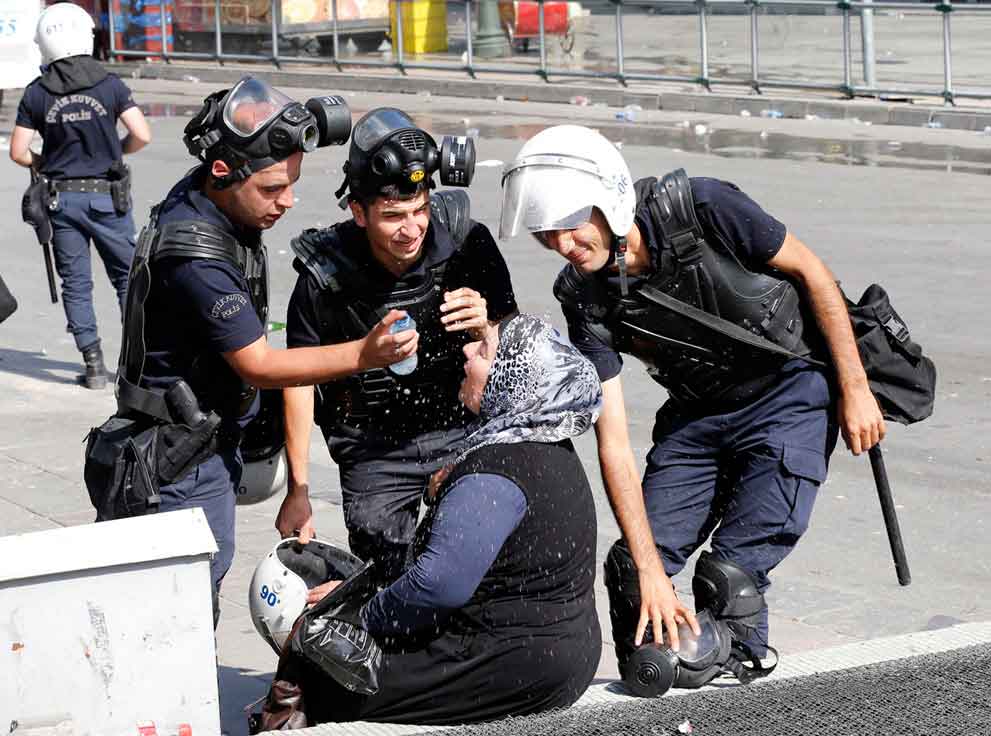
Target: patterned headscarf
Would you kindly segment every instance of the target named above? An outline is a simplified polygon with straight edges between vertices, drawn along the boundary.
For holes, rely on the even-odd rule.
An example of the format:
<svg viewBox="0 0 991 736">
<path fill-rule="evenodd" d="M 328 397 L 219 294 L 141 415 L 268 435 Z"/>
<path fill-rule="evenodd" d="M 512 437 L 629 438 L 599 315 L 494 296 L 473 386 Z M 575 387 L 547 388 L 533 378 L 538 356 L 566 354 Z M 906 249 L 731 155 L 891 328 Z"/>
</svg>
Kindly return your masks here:
<svg viewBox="0 0 991 736">
<path fill-rule="evenodd" d="M 500 340 L 481 399 L 479 416 L 470 426 L 458 462 L 477 449 L 495 443 L 541 442 L 552 443 L 580 435 L 587 431 L 598 417 L 602 400 L 601 385 L 594 366 L 548 322 L 529 314 L 519 314 L 500 326 Z"/>
</svg>

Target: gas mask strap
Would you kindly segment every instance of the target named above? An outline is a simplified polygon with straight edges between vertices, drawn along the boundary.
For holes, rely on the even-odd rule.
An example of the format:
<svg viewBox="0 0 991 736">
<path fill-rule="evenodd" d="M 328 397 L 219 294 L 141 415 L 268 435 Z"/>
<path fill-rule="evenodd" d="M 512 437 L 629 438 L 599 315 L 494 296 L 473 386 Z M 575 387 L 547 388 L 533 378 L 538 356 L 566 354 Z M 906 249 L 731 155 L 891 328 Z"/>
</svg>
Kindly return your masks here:
<svg viewBox="0 0 991 736">
<path fill-rule="evenodd" d="M 776 649 L 768 645 L 766 650 L 774 656 L 774 663 L 767 667 L 743 642 L 734 642 L 732 646 L 731 655 L 725 667 L 729 671 L 743 684 L 748 684 L 771 674 L 776 668 L 779 662 L 779 655 Z"/>
</svg>

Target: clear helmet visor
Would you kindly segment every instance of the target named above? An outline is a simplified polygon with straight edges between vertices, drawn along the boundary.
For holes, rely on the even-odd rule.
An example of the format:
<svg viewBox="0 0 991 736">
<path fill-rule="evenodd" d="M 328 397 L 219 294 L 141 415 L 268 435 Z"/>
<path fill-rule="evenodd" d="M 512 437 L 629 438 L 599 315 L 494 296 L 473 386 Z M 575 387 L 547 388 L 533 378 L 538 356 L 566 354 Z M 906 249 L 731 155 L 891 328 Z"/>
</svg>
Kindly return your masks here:
<svg viewBox="0 0 991 736">
<path fill-rule="evenodd" d="M 397 130 L 417 128 L 416 124 L 403 112 L 394 108 L 380 108 L 365 115 L 355 126 L 352 132 L 352 144 L 367 153 L 377 148 L 379 144 Z"/>
<path fill-rule="evenodd" d="M 245 138 L 250 138 L 263 129 L 288 106 L 294 103 L 292 99 L 263 81 L 252 77 L 246 77 L 236 84 L 227 97 L 223 112 L 223 119 L 228 129 L 236 135 Z"/>
<path fill-rule="evenodd" d="M 601 206 L 603 199 L 603 182 L 591 167 L 578 168 L 568 165 L 545 163 L 520 164 L 516 162 L 508 169 L 503 178 L 503 201 L 500 221 L 499 238 L 504 239 L 512 237 L 522 231 L 533 233 L 555 230 L 574 229 L 589 221 L 594 207 Z"/>
<path fill-rule="evenodd" d="M 720 648 L 720 640 L 716 626 L 708 610 L 704 610 L 696 616 L 701 632 L 697 637 L 689 626 L 683 623 L 677 625 L 680 645 L 677 655 L 682 661 L 689 665 L 700 663 L 711 657 Z M 665 632 L 664 639 L 665 644 L 669 644 L 667 632 Z"/>
</svg>

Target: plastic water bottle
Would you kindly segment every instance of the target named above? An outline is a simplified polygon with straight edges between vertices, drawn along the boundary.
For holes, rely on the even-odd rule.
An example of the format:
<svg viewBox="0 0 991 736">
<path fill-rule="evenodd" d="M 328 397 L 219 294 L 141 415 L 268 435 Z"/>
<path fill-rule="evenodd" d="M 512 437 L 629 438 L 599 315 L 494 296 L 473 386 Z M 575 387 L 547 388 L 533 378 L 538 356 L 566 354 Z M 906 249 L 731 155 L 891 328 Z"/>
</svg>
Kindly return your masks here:
<svg viewBox="0 0 991 736">
<path fill-rule="evenodd" d="M 415 353 L 409 357 L 390 365 L 389 368 L 392 372 L 398 375 L 407 375 L 413 372 L 417 366 L 417 355 Z M 414 319 L 407 314 L 407 315 L 393 323 L 390 329 L 390 334 L 393 334 L 411 329 L 416 329 L 416 323 Z"/>
</svg>

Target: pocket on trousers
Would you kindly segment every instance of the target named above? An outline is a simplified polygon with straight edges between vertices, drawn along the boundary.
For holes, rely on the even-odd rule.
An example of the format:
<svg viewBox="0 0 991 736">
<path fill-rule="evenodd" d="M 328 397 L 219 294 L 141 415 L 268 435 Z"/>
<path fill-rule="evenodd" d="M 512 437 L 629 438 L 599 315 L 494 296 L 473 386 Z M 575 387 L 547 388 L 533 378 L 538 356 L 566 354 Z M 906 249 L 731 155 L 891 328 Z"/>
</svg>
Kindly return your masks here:
<svg viewBox="0 0 991 736">
<path fill-rule="evenodd" d="M 96 219 L 101 220 L 117 216 L 110 193 L 104 194 L 94 194 L 90 199 L 89 206 L 89 213 Z"/>
<path fill-rule="evenodd" d="M 807 530 L 812 513 L 818 489 L 826 477 L 826 460 L 821 452 L 803 447 L 784 445 L 781 460 L 783 471 L 785 492 L 794 494 L 792 498 L 788 498 L 790 513 L 781 531 L 785 534 L 800 536 Z"/>
</svg>

